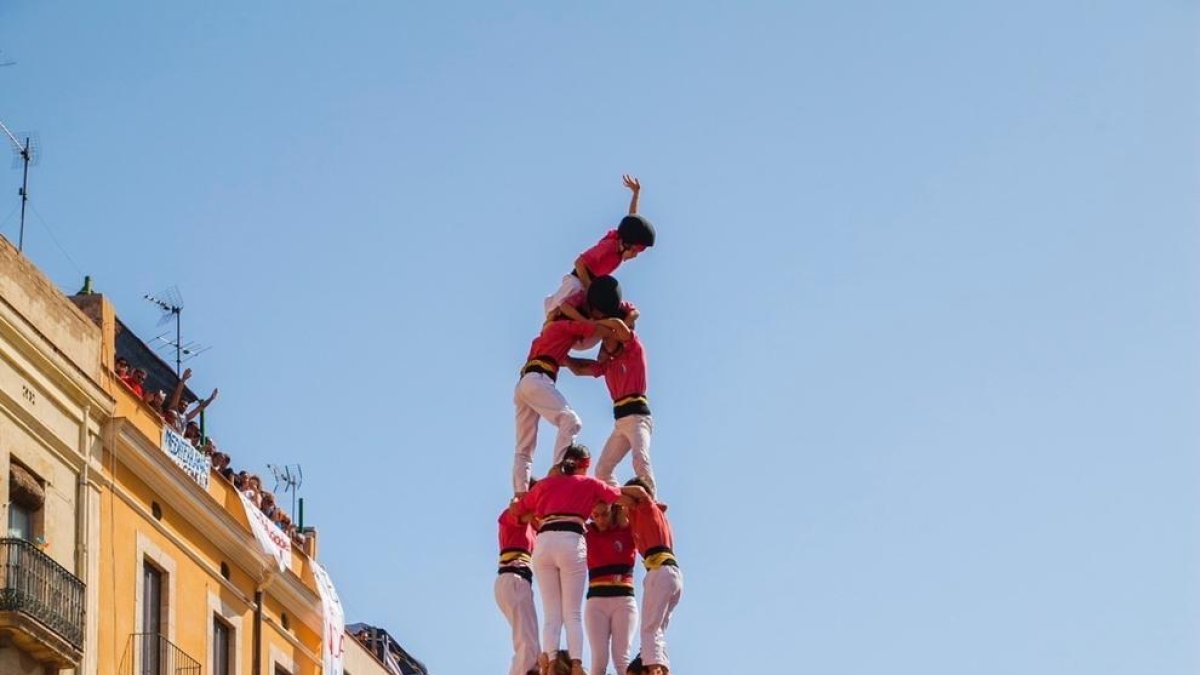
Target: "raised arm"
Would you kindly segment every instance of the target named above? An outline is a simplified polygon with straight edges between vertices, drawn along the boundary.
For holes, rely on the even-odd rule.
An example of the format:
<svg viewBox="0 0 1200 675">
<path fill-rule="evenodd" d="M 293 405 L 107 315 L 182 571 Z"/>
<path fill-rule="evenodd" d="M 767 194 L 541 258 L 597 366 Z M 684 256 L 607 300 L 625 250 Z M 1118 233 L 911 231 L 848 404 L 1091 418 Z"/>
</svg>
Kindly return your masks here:
<svg viewBox="0 0 1200 675">
<path fill-rule="evenodd" d="M 185 422 L 190 422 L 207 408 L 217 397 L 220 389 L 214 388 L 209 398 L 203 401 L 186 415 Z"/>
<path fill-rule="evenodd" d="M 623 183 L 632 193 L 628 214 L 631 215 L 636 215 L 638 210 L 638 205 L 640 193 L 640 183 L 637 178 L 627 174 L 623 176 Z"/>
<path fill-rule="evenodd" d="M 189 368 L 184 370 L 174 389 L 166 409 L 172 410 L 176 410 L 183 393 L 187 380 L 192 376 L 192 372 Z"/>
</svg>

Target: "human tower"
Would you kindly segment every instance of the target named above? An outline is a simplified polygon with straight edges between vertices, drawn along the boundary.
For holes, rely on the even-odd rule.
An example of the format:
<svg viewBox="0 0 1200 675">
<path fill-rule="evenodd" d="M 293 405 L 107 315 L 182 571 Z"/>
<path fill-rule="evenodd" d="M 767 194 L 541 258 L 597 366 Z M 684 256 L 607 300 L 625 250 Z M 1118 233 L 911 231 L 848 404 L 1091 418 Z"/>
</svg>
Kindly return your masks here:
<svg viewBox="0 0 1200 675">
<path fill-rule="evenodd" d="M 500 560 L 495 587 L 496 602 L 511 625 L 514 654 L 509 675 L 586 675 L 582 659 L 585 620 L 591 653 L 591 674 L 605 675 L 610 654 L 618 675 L 668 675 L 665 632 L 672 612 L 682 595 L 682 575 L 675 557 L 666 506 L 657 501 L 657 489 L 649 453 L 652 425 L 647 389 L 646 354 L 634 328 L 639 312 L 624 299 L 614 271 L 656 243 L 652 224 L 637 213 L 640 183 L 626 175 L 623 184 L 633 192 L 628 214 L 594 246 L 580 255 L 558 290 L 544 300 L 545 321 L 528 354 L 515 390 L 516 444 L 512 477 L 514 497 L 499 519 Z M 575 441 L 583 425 L 555 385 L 563 367 L 580 376 L 603 377 L 613 401 L 614 427 L 598 459 L 594 476 L 587 475 L 592 461 L 587 447 Z M 543 419 L 556 428 L 552 466 L 545 478 L 532 478 L 539 421 Z M 645 567 L 640 615 L 641 656 L 631 659 L 633 637 L 640 621 L 632 573 L 639 553 Z M 630 452 L 635 477 L 620 487 L 613 472 Z M 539 640 L 532 585 L 535 578 L 541 600 L 543 623 Z M 569 352 L 590 349 L 599 344 L 597 359 L 572 357 Z M 566 649 L 560 649 L 565 629 Z"/>
</svg>

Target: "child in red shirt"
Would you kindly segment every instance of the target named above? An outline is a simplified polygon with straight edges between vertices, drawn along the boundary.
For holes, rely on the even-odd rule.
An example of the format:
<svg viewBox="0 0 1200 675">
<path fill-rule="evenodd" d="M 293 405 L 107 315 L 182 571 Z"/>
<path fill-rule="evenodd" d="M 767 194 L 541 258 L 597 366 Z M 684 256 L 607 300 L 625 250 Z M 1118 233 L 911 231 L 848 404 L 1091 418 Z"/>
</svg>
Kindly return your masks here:
<svg viewBox="0 0 1200 675">
<path fill-rule="evenodd" d="M 565 276 L 559 289 L 544 300 L 544 311 L 547 317 L 560 310 L 569 318 L 577 320 L 587 318 L 579 315 L 576 309 L 564 304 L 564 300 L 581 290 L 587 290 L 595 278 L 612 274 L 623 261 L 632 259 L 655 243 L 655 230 L 648 220 L 637 214 L 640 186 L 636 178 L 626 175 L 623 179 L 625 186 L 633 192 L 628 215 L 622 219 L 617 229 L 609 231 L 600 241 L 577 258 L 572 272 Z"/>
<path fill-rule="evenodd" d="M 499 516 L 498 523 L 500 555 L 498 573 L 494 588 L 496 602 L 511 626 L 514 654 L 508 675 L 528 675 L 538 673 L 538 661 L 540 652 L 536 611 L 533 598 L 531 561 L 534 542 L 534 533 L 530 523 L 533 514 L 517 515 L 511 509 L 507 509 Z M 536 482 L 531 480 L 530 487 Z"/>
<path fill-rule="evenodd" d="M 636 334 L 631 329 L 629 339 L 623 342 L 605 340 L 599 361 L 569 357 L 565 363 L 574 374 L 604 377 L 613 401 L 614 428 L 602 451 L 596 467 L 596 477 L 615 486 L 614 469 L 632 449 L 634 473 L 646 481 L 652 491 L 656 487 L 649 451 L 653 425 L 647 396 L 648 386 L 646 353 Z"/>
<path fill-rule="evenodd" d="M 614 338 L 618 342 L 628 338 L 629 332 L 624 323 L 616 318 L 620 310 L 620 289 L 613 277 L 601 277 L 588 290 L 592 318 L 584 321 L 568 320 L 547 322 L 539 335 L 533 342 L 514 393 L 516 441 L 512 479 L 515 495 L 524 493 L 532 473 L 532 462 L 536 444 L 539 419 L 545 419 L 557 428 L 554 463 L 561 462 L 565 448 L 573 443 L 582 426 L 581 421 L 555 386 L 560 364 L 564 363 L 571 348 L 579 339 L 597 335 Z"/>
<path fill-rule="evenodd" d="M 627 510 L 634 541 L 647 570 L 643 583 L 643 593 L 641 617 L 641 653 L 647 675 L 666 675 L 669 671 L 665 633 L 673 611 L 682 596 L 683 578 L 673 551 L 673 536 L 670 525 L 665 515 L 666 506 L 656 501 L 652 490 L 644 480 L 636 478 L 631 480 L 621 489 L 622 495 L 620 502 Z"/>
<path fill-rule="evenodd" d="M 607 673 L 610 651 L 616 672 L 624 673 L 630 664 L 632 639 L 638 622 L 637 606 L 634 596 L 633 570 L 636 559 L 636 550 L 628 521 L 621 507 L 601 504 L 594 509 L 586 533 L 589 582 L 584 619 L 592 656 L 592 673 Z"/>
</svg>

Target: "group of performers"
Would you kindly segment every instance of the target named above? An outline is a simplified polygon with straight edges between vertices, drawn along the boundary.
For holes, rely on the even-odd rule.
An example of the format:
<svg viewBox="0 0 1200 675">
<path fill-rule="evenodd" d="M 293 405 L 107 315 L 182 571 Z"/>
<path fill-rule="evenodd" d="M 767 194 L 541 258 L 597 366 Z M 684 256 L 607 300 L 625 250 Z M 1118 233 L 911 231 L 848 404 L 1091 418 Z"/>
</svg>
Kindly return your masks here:
<svg viewBox="0 0 1200 675">
<path fill-rule="evenodd" d="M 673 539 L 664 504 L 659 502 L 649 451 L 652 422 L 647 396 L 646 353 L 634 329 L 639 310 L 623 299 L 621 287 L 612 274 L 619 266 L 654 245 L 655 231 L 650 222 L 637 213 L 640 183 L 627 175 L 623 183 L 633 192 L 628 215 L 596 245 L 581 254 L 557 291 L 545 300 L 546 321 L 530 350 L 515 391 L 516 445 L 513 472 L 514 497 L 499 519 L 500 562 L 495 587 L 496 601 L 512 627 L 514 654 L 509 675 L 583 675 L 583 635 L 586 622 L 593 675 L 605 675 L 610 655 L 618 675 L 668 675 L 665 631 L 682 591 L 682 575 L 673 552 Z M 583 424 L 554 384 L 563 367 L 575 374 L 604 378 L 613 400 L 614 427 L 597 461 L 594 477 L 587 474 L 592 462 L 588 447 L 575 442 Z M 533 479 L 533 460 L 540 418 L 556 427 L 553 464 L 545 478 Z M 633 573 L 638 553 L 645 567 L 640 616 L 641 654 L 631 659 L 633 636 L 639 624 Z M 618 465 L 631 452 L 635 477 L 621 486 L 613 476 Z M 535 578 L 541 600 L 543 624 L 539 641 L 532 586 Z M 571 357 L 570 352 L 590 349 L 601 345 L 597 359 Z M 565 628 L 566 650 L 559 649 Z"/>
</svg>

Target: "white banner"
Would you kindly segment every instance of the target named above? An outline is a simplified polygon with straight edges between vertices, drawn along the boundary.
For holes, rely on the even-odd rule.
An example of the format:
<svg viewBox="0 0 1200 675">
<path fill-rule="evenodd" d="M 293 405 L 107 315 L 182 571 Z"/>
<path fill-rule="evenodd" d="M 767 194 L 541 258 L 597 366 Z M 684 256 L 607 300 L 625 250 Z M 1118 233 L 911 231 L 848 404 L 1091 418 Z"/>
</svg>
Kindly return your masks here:
<svg viewBox="0 0 1200 675">
<path fill-rule="evenodd" d="M 207 489 L 211 470 L 211 460 L 193 446 L 189 441 L 169 427 L 164 425 L 161 449 L 186 473 L 203 488 Z"/>
<path fill-rule="evenodd" d="M 287 534 L 277 526 L 240 491 L 239 496 L 242 502 L 252 530 L 264 552 L 275 559 L 281 572 L 285 571 L 290 568 L 291 552 L 291 541 Z"/>
<path fill-rule="evenodd" d="M 344 642 L 346 635 L 343 609 L 336 591 L 325 569 L 315 561 L 311 561 L 314 575 L 322 602 L 324 617 L 323 659 L 323 675 L 343 675 Z"/>
</svg>

